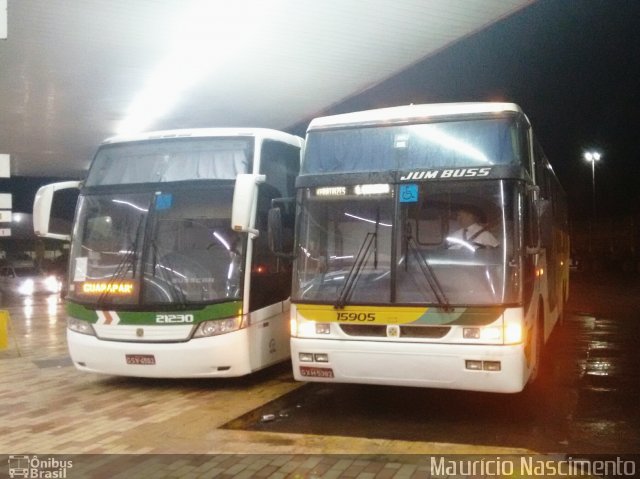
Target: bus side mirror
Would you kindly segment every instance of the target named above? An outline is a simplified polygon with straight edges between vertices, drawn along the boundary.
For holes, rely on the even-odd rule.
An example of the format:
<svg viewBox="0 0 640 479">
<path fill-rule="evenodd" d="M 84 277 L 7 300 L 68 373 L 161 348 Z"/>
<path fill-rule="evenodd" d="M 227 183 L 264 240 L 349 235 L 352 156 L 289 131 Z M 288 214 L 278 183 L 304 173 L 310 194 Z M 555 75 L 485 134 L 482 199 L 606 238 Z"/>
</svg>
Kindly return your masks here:
<svg viewBox="0 0 640 479">
<path fill-rule="evenodd" d="M 257 205 L 257 197 L 258 185 L 266 180 L 265 175 L 249 174 L 239 174 L 236 178 L 232 207 L 231 222 L 231 229 L 237 232 L 246 232 L 257 236 L 259 232 L 254 227 L 253 222 Z"/>
<path fill-rule="evenodd" d="M 295 198 L 291 197 L 287 198 L 276 198 L 272 199 L 272 207 L 268 210 L 267 223 L 267 235 L 268 245 L 272 253 L 279 257 L 289 259 L 296 259 L 290 243 L 285 245 L 285 242 L 289 235 L 286 234 L 285 226 L 286 220 L 283 222 L 283 213 L 287 219 L 287 208 L 292 208 Z M 279 203 L 282 206 L 274 206 Z M 291 248 L 288 251 L 284 248 Z"/>
<path fill-rule="evenodd" d="M 268 244 L 270 249 L 274 254 L 278 255 L 283 253 L 283 230 L 281 214 L 281 210 L 279 207 L 269 208 L 267 222 Z"/>
<path fill-rule="evenodd" d="M 267 232 L 268 236 L 268 244 L 271 251 L 273 253 L 278 257 L 289 259 L 295 259 L 295 256 L 292 251 L 285 251 L 283 225 L 281 213 L 281 208 L 277 207 L 269 209 L 268 216 L 268 228 Z"/>
<path fill-rule="evenodd" d="M 79 190 L 81 181 L 68 181 L 64 182 L 55 183 L 43 186 L 37 191 L 34 201 L 33 212 L 33 224 L 35 234 L 42 237 L 67 241 L 71 241 L 71 235 L 52 233 L 49 230 L 52 206 L 54 194 L 57 191 L 74 188 Z"/>
</svg>

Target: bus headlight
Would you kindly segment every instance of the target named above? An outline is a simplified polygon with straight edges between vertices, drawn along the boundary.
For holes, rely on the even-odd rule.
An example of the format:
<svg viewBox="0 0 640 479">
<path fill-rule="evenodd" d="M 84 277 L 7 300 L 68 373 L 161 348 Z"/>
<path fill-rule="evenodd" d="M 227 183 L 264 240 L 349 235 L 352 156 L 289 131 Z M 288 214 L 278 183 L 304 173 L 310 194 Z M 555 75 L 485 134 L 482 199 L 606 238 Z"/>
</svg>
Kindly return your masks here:
<svg viewBox="0 0 640 479">
<path fill-rule="evenodd" d="M 329 323 L 315 323 L 315 333 L 319 335 L 322 334 L 327 335 L 331 333 L 331 327 Z"/>
<path fill-rule="evenodd" d="M 95 336 L 95 332 L 92 326 L 89 322 L 75 318 L 69 317 L 67 320 L 67 326 L 69 330 L 82 334 L 93 336 Z"/>
<path fill-rule="evenodd" d="M 298 332 L 298 336 L 303 337 L 315 336 L 316 330 L 315 328 L 317 324 L 313 321 L 302 321 L 298 323 L 297 328 Z"/>
<path fill-rule="evenodd" d="M 327 336 L 331 335 L 332 328 L 330 323 L 308 319 L 301 315 L 299 315 L 296 305 L 291 304 L 290 313 L 290 333 L 292 337 L 305 337 L 309 338 L 321 336 Z"/>
<path fill-rule="evenodd" d="M 467 328 L 463 328 L 463 338 L 466 339 L 479 339 L 480 337 L 480 328 L 478 327 L 471 327 Z"/>
<path fill-rule="evenodd" d="M 503 328 L 501 324 L 499 325 L 493 325 L 482 327 L 473 327 L 463 328 L 463 338 L 483 341 L 494 342 L 501 342 L 502 338 Z"/>
<path fill-rule="evenodd" d="M 464 339 L 495 344 L 517 344 L 523 342 L 523 331 L 521 321 L 517 318 L 505 318 L 488 325 L 484 326 L 468 327 L 464 327 L 462 332 Z"/>
<path fill-rule="evenodd" d="M 209 337 L 228 333 L 236 331 L 242 328 L 243 323 L 241 315 L 234 317 L 217 320 L 205 321 L 199 324 L 193 336 L 194 338 L 205 337 Z"/>
<path fill-rule="evenodd" d="M 490 341 L 492 342 L 501 341 L 502 339 L 503 328 L 502 325 L 497 325 L 495 326 L 490 326 L 481 328 L 480 338 L 485 341 Z"/>
<path fill-rule="evenodd" d="M 291 336 L 296 337 L 314 337 L 318 335 L 327 335 L 331 333 L 330 324 L 326 323 L 319 323 L 315 321 L 292 319 L 290 321 L 290 328 Z"/>
<path fill-rule="evenodd" d="M 504 333 L 506 338 L 504 340 L 506 344 L 512 344 L 521 343 L 523 340 L 522 325 L 518 323 L 513 323 L 509 324 L 506 324 Z"/>
</svg>

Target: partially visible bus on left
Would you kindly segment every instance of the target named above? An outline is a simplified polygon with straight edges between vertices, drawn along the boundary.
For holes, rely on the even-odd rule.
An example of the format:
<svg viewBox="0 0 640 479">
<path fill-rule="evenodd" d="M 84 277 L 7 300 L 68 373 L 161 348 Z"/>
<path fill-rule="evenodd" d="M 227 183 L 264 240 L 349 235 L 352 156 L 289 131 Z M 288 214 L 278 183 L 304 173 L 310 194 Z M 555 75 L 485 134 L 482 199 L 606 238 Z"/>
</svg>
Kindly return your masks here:
<svg viewBox="0 0 640 479">
<path fill-rule="evenodd" d="M 291 223 L 282 239 L 292 241 L 294 217 L 293 202 L 295 179 L 299 171 L 302 138 L 275 130 L 222 128 L 165 131 L 108 139 L 99 147 L 84 182 L 64 182 L 44 186 L 38 191 L 34 205 L 34 229 L 42 236 L 71 239 L 67 302 L 67 341 L 74 366 L 83 371 L 117 375 L 151 377 L 220 377 L 244 375 L 289 358 L 288 316 L 291 274 L 290 263 L 273 255 L 268 248 L 266 234 L 267 214 L 272 202 L 281 204 L 285 222 Z M 48 229 L 54 192 L 66 188 L 80 188 L 71 238 Z"/>
</svg>

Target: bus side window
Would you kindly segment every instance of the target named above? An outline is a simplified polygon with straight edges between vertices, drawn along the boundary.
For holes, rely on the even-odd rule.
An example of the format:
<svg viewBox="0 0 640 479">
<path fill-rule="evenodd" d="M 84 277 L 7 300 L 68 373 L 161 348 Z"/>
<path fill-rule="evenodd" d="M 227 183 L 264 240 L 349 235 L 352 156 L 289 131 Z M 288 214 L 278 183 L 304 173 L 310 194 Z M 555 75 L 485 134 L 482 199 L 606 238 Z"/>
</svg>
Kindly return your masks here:
<svg viewBox="0 0 640 479">
<path fill-rule="evenodd" d="M 260 173 L 266 176 L 266 182 L 259 186 L 257 211 L 255 227 L 260 231 L 254 242 L 251 276 L 250 310 L 254 311 L 268 305 L 284 300 L 290 296 L 291 282 L 291 265 L 289 261 L 283 260 L 272 254 L 268 246 L 267 224 L 268 210 L 272 207 L 272 199 L 283 198 L 293 198 L 295 194 L 295 179 L 299 171 L 299 149 L 293 146 L 269 140 L 263 143 L 261 154 L 261 164 Z M 293 242 L 294 201 L 276 204 L 282 209 L 283 235 L 284 247 L 290 249 Z"/>
<path fill-rule="evenodd" d="M 539 242 L 539 234 L 537 213 L 532 193 L 529 192 L 524 194 L 524 200 L 522 220 L 523 243 L 524 249 L 524 269 L 523 292 L 525 303 L 528 303 L 531 299 L 535 277 L 535 259 L 534 255 L 527 252 L 527 248 L 533 248 L 538 246 Z"/>
</svg>

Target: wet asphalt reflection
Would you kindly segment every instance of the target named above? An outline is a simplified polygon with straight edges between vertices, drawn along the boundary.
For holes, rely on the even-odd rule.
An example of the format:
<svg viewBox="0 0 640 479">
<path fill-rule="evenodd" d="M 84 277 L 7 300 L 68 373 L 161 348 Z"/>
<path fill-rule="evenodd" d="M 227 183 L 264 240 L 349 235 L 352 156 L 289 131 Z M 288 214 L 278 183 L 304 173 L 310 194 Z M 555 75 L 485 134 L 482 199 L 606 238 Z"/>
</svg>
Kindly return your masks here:
<svg viewBox="0 0 640 479">
<path fill-rule="evenodd" d="M 228 424 L 227 428 L 314 434 L 526 448 L 541 452 L 609 454 L 636 453 L 640 450 L 640 311 L 640 282 L 636 277 L 630 282 L 622 278 L 595 279 L 577 277 L 573 284 L 572 299 L 564 323 L 556 328 L 545 349 L 545 361 L 540 381 L 520 394 L 507 395 L 428 389 L 360 385 L 311 383 Z"/>
</svg>

